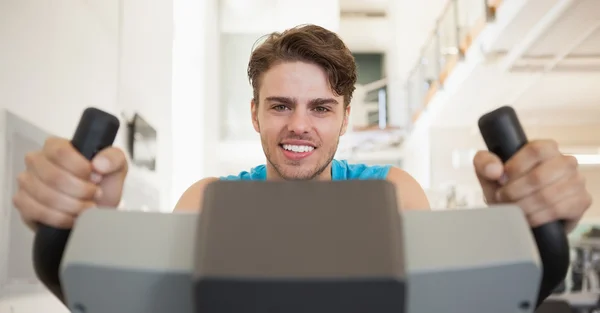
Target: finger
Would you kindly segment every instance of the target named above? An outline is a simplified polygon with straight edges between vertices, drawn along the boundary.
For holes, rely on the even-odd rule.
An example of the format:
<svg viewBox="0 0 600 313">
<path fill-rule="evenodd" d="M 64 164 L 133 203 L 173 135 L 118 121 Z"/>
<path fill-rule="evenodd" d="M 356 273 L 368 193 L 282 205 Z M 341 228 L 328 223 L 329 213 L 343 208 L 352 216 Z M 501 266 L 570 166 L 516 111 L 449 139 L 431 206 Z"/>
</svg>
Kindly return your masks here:
<svg viewBox="0 0 600 313">
<path fill-rule="evenodd" d="M 504 170 L 503 164 L 499 157 L 490 152 L 486 151 L 478 151 L 475 156 L 473 160 L 473 164 L 475 168 L 477 176 L 483 179 L 497 181 L 502 177 Z"/>
<path fill-rule="evenodd" d="M 51 137 L 45 143 L 43 150 L 42 150 L 47 159 L 54 164 L 75 176 L 81 179 L 89 179 L 92 169 L 90 162 L 80 153 L 79 153 L 69 141 L 63 138 Z"/>
<path fill-rule="evenodd" d="M 13 203 L 20 211 L 22 219 L 26 221 L 27 225 L 34 229 L 37 229 L 37 223 L 61 229 L 71 229 L 74 223 L 74 217 L 64 212 L 53 210 L 39 203 L 24 190 L 19 190 L 13 198 Z"/>
<path fill-rule="evenodd" d="M 490 204 L 495 202 L 495 194 L 497 189 L 500 185 L 498 181 L 502 178 L 504 169 L 501 161 L 497 156 L 490 152 L 486 151 L 478 151 L 474 157 L 473 162 L 476 174 L 482 188 L 486 202 Z"/>
<path fill-rule="evenodd" d="M 58 191 L 74 198 L 90 200 L 94 198 L 97 191 L 97 186 L 88 180 L 91 178 L 89 176 L 84 180 L 61 168 L 51 162 L 42 154 L 37 153 L 35 154 L 29 154 L 26 158 L 26 166 L 30 172 L 31 172 L 46 185 L 51 186 Z"/>
<path fill-rule="evenodd" d="M 577 160 L 570 156 L 565 156 L 559 154 L 551 159 L 536 166 L 527 173 L 515 179 L 509 180 L 506 185 L 500 188 L 497 195 L 499 202 L 510 201 L 515 202 L 525 198 L 555 183 L 565 177 L 569 178 L 577 173 Z M 538 195 L 553 197 L 545 192 Z"/>
<path fill-rule="evenodd" d="M 527 216 L 530 226 L 537 227 L 553 221 L 562 220 L 577 220 L 591 204 L 591 195 L 585 191 L 582 193 L 578 193 L 566 198 L 543 210 L 537 212 L 531 215 Z"/>
<path fill-rule="evenodd" d="M 31 219 L 31 214 L 28 213 L 32 208 L 31 204 L 28 204 L 25 198 L 29 196 L 24 192 L 26 191 L 20 190 L 15 194 L 14 194 L 12 198 L 12 202 L 13 206 L 17 209 L 22 221 L 32 230 L 35 232 L 37 229 L 37 223 Z"/>
<path fill-rule="evenodd" d="M 102 192 L 101 191 L 102 196 L 97 199 L 97 204 L 100 206 L 117 207 L 122 197 L 123 187 L 125 179 L 126 173 L 122 171 L 105 177 L 99 186 Z"/>
<path fill-rule="evenodd" d="M 126 157 L 122 150 L 115 147 L 110 147 L 105 149 L 104 149 L 97 154 L 92 161 L 92 165 L 94 170 L 98 173 L 102 175 L 114 173 L 119 172 L 127 172 L 127 162 Z"/>
<path fill-rule="evenodd" d="M 592 204 L 592 197 L 590 193 L 585 190 L 581 190 L 581 192 L 577 193 L 554 205 L 553 207 L 556 212 L 557 217 L 562 220 L 567 220 L 567 221 L 579 219 L 584 213 Z"/>
<path fill-rule="evenodd" d="M 62 193 L 45 184 L 28 172 L 23 172 L 18 177 L 18 181 L 19 187 L 23 190 L 39 203 L 52 209 L 64 212 L 68 214 L 76 216 L 81 213 L 84 209 L 95 206 L 95 203 L 88 201 L 81 201 L 68 195 Z"/>
<path fill-rule="evenodd" d="M 561 178 L 554 183 L 516 202 L 517 205 L 522 208 L 526 215 L 530 215 L 542 210 L 546 209 L 550 206 L 551 207 L 563 199 L 571 196 L 580 192 L 584 186 L 585 183 L 582 175 L 578 173 L 574 175 L 566 176 Z"/>
<path fill-rule="evenodd" d="M 551 140 L 536 140 L 538 141 L 533 141 L 527 144 L 522 148 L 511 158 L 505 163 L 505 172 L 509 180 L 513 180 L 523 176 L 540 163 L 555 157 L 561 154 L 555 141 Z"/>
</svg>

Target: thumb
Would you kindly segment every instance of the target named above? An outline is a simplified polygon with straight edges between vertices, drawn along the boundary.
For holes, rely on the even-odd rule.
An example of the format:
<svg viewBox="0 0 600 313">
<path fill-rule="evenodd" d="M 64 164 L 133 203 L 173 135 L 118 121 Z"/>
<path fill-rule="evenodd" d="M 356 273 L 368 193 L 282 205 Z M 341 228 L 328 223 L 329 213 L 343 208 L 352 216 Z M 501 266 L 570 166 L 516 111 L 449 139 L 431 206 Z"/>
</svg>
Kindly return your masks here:
<svg viewBox="0 0 600 313">
<path fill-rule="evenodd" d="M 501 160 L 493 153 L 486 151 L 479 151 L 475 156 L 473 162 L 476 174 L 482 188 L 487 203 L 496 203 L 496 192 L 503 182 L 504 178 L 504 166 Z"/>
<path fill-rule="evenodd" d="M 96 201 L 99 206 L 103 206 L 116 207 L 120 202 L 122 194 L 124 182 L 128 170 L 128 166 L 126 157 L 122 150 L 115 147 L 109 147 L 99 152 L 92 161 L 92 166 L 95 172 L 102 176 L 99 180 L 99 192 Z"/>
<path fill-rule="evenodd" d="M 106 175 L 127 170 L 127 161 L 125 155 L 121 149 L 114 147 L 109 147 L 100 151 L 92 160 L 92 166 L 95 172 L 101 175 Z"/>
</svg>

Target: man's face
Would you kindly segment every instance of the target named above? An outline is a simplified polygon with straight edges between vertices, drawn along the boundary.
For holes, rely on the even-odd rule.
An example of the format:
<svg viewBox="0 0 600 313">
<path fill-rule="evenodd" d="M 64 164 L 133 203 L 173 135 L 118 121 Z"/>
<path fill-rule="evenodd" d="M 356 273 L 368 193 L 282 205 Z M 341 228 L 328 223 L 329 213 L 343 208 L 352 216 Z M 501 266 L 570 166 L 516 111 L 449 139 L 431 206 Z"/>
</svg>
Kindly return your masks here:
<svg viewBox="0 0 600 313">
<path fill-rule="evenodd" d="M 330 164 L 336 152 L 340 136 L 345 133 L 350 108 L 344 109 L 344 96 L 336 96 L 331 89 L 325 72 L 316 65 L 300 62 L 289 62 L 276 65 L 263 74 L 259 92 L 259 103 L 252 103 L 252 117 L 255 130 L 260 133 L 262 145 L 268 162 L 270 173 L 288 180 L 304 180 L 330 177 Z"/>
</svg>

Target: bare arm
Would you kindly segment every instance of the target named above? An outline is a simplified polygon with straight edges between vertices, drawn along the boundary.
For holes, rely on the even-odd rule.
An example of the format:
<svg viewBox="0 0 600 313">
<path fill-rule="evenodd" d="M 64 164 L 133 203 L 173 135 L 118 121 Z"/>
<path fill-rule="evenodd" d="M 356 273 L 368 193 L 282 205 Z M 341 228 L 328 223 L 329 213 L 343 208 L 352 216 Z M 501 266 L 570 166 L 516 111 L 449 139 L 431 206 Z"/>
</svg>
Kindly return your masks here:
<svg viewBox="0 0 600 313">
<path fill-rule="evenodd" d="M 426 210 L 430 209 L 430 205 L 425 193 L 417 181 L 409 174 L 398 168 L 392 167 L 388 173 L 387 180 L 393 183 L 396 187 L 399 208 L 403 210 L 416 210 L 414 209 Z M 209 177 L 201 180 L 192 185 L 183 193 L 175 207 L 174 212 L 180 212 L 184 211 L 191 212 L 199 212 L 201 209 L 201 204 L 203 200 L 203 196 L 204 190 L 207 184 L 219 180 L 215 177 Z"/>
<path fill-rule="evenodd" d="M 391 167 L 386 180 L 393 182 L 396 187 L 396 192 L 398 199 L 398 205 L 401 210 L 430 210 L 430 205 L 428 199 L 423 189 L 417 181 L 408 173 L 396 167 Z"/>
<path fill-rule="evenodd" d="M 201 180 L 195 183 L 191 186 L 183 193 L 175 207 L 173 212 L 199 212 L 201 209 L 201 205 L 203 201 L 203 196 L 205 187 L 210 183 L 219 180 L 215 177 L 210 177 Z"/>
</svg>

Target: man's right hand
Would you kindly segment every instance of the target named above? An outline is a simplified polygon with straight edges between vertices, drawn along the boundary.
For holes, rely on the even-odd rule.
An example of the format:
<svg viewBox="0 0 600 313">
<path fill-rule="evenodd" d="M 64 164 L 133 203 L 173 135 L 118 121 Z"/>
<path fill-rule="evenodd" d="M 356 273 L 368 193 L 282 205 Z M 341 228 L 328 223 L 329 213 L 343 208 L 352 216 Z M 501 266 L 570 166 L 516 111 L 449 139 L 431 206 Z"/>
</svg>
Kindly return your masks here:
<svg viewBox="0 0 600 313">
<path fill-rule="evenodd" d="M 115 147 L 109 147 L 99 152 L 91 162 L 78 152 L 67 139 L 52 137 L 47 139 L 42 150 L 28 153 L 25 158 L 26 170 L 18 175 L 18 181 L 19 188 L 13 199 L 13 203 L 20 213 L 22 218 L 27 225 L 35 230 L 38 223 L 57 228 L 71 228 L 77 216 L 86 209 L 99 206 L 115 207 L 119 204 L 128 167 L 125 155 L 122 150 Z"/>
</svg>

